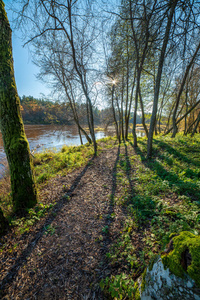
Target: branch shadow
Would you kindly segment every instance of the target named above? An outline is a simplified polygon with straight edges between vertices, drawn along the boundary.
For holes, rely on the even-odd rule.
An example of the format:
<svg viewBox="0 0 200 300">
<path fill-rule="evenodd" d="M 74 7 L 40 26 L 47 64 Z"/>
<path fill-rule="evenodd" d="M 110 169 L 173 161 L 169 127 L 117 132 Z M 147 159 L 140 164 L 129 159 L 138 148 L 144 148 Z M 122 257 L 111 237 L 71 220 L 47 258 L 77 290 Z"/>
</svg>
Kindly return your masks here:
<svg viewBox="0 0 200 300">
<path fill-rule="evenodd" d="M 154 143 L 158 145 L 162 148 L 166 149 L 169 154 L 173 154 L 172 155 L 180 160 L 184 161 L 185 163 L 192 164 L 196 166 L 200 166 L 200 162 L 196 160 L 192 159 L 190 159 L 185 155 L 178 151 L 173 147 L 166 143 L 162 141 L 154 140 Z M 192 153 L 193 152 L 198 152 L 199 154 L 199 149 L 195 150 L 197 149 L 192 148 Z M 190 152 L 191 150 L 190 146 L 189 148 L 188 146 L 188 152 Z M 164 158 L 161 155 L 159 156 L 162 158 Z"/>
<path fill-rule="evenodd" d="M 109 216 L 110 215 L 114 212 L 114 199 L 116 191 L 117 185 L 117 165 L 119 161 L 120 151 L 120 143 L 118 147 L 117 155 L 114 166 L 112 172 L 112 188 L 110 198 L 108 212 Z M 107 227 L 109 228 L 112 222 L 112 220 L 111 219 L 107 219 L 105 223 L 105 226 L 109 226 Z"/>
<path fill-rule="evenodd" d="M 69 200 L 67 200 L 72 194 L 77 187 L 80 182 L 81 179 L 85 174 L 92 161 L 96 158 L 95 157 L 94 155 L 88 162 L 87 164 L 81 172 L 76 178 L 69 189 L 65 194 L 57 203 L 52 210 L 46 220 L 44 224 L 39 228 L 37 233 L 32 240 L 31 240 L 26 248 L 15 262 L 14 266 L 11 267 L 7 274 L 2 280 L 0 284 L 0 295 L 1 297 L 5 296 L 5 290 L 6 286 L 10 284 L 14 281 L 18 274 L 20 269 L 23 265 L 27 263 L 27 261 L 33 250 L 40 240 L 44 234 L 46 230 L 46 227 L 51 224 L 54 220 L 56 218 L 57 214 Z"/>
<path fill-rule="evenodd" d="M 189 196 L 192 200 L 197 201 L 199 200 L 200 192 L 199 185 L 193 182 L 185 181 L 181 179 L 178 175 L 173 172 L 171 172 L 165 168 L 164 167 L 156 158 L 165 162 L 169 167 L 173 164 L 173 160 L 170 160 L 163 155 L 158 152 L 155 153 L 155 149 L 154 152 L 155 157 L 149 160 L 145 158 L 144 154 L 138 146 L 135 150 L 135 151 L 141 158 L 142 163 L 148 168 L 155 172 L 163 181 L 167 181 L 168 182 L 170 187 L 175 187 L 176 192 L 181 195 Z M 189 159 L 184 155 L 179 152 L 172 147 L 165 143 L 161 141 L 157 141 L 155 142 L 161 146 L 159 147 L 165 148 L 169 153 L 174 155 L 185 162 L 189 164 L 194 164 L 196 165 L 195 161 L 193 161 Z M 130 142 L 131 146 L 133 146 L 134 145 Z"/>
<path fill-rule="evenodd" d="M 129 182 L 130 190 L 130 199 L 132 200 L 134 196 L 135 192 L 133 186 L 133 184 L 131 178 L 131 165 L 129 157 L 128 150 L 126 143 L 124 143 L 125 148 L 125 152 L 126 166 L 126 175 Z"/>
<path fill-rule="evenodd" d="M 110 252 L 109 251 L 109 246 L 111 243 L 111 241 L 109 233 L 110 228 L 114 220 L 113 221 L 112 215 L 114 212 L 114 201 L 117 185 L 117 165 L 119 161 L 120 151 L 120 144 L 119 144 L 116 158 L 113 169 L 112 170 L 112 186 L 108 210 L 107 211 L 107 216 L 105 217 L 104 226 L 104 232 L 101 233 L 104 235 L 104 245 L 102 251 L 102 255 L 104 258 L 105 269 L 107 269 L 107 262 L 106 253 Z"/>
</svg>

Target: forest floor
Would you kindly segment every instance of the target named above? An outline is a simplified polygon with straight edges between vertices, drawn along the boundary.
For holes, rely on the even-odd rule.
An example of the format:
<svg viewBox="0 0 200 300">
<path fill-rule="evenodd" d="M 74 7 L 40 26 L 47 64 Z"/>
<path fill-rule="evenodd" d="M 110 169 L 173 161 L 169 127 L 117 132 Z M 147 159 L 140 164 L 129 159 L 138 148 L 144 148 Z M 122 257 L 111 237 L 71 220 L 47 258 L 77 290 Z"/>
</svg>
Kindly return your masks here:
<svg viewBox="0 0 200 300">
<path fill-rule="evenodd" d="M 186 230 L 200 235 L 199 201 L 200 197 L 200 160 L 199 156 L 200 144 L 200 135 L 192 140 L 181 136 L 173 140 L 168 138 L 157 138 L 154 142 L 154 157 L 149 161 L 145 159 L 146 142 L 144 138 L 139 139 L 139 147 L 135 150 L 130 142 L 123 143 L 119 146 L 113 138 L 103 139 L 99 144 L 100 151 L 97 156 L 93 158 L 91 148 L 87 146 L 74 147 L 63 149 L 61 153 L 62 159 L 50 152 L 36 156 L 34 161 L 39 191 L 39 202 L 36 208 L 29 211 L 27 216 L 19 219 L 10 215 L 10 229 L 0 241 L 0 281 L 0 295 L 2 299 L 109 299 L 134 299 L 134 281 L 141 274 L 151 258 L 165 248 L 171 233 Z M 9 197 L 4 195 L 2 202 L 4 211 Z M 57 164 L 56 170 L 52 169 Z"/>
</svg>

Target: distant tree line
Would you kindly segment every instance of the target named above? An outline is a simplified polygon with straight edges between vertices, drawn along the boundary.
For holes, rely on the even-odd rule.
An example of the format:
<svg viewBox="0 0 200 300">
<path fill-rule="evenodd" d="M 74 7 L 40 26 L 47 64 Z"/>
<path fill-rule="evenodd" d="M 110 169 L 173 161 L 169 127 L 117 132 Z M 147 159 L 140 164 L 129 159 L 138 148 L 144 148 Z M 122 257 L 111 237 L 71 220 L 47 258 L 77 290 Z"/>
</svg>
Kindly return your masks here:
<svg viewBox="0 0 200 300">
<path fill-rule="evenodd" d="M 69 103 L 63 102 L 53 101 L 41 99 L 34 98 L 33 96 L 22 96 L 20 99 L 20 107 L 24 123 L 27 124 L 61 124 L 72 125 L 75 123 L 72 111 Z M 94 120 L 94 124 L 97 126 L 103 126 L 108 127 L 106 126 L 112 125 L 112 119 L 110 109 L 106 108 L 101 110 L 96 107 L 93 108 Z M 79 121 L 82 125 L 87 126 L 87 107 L 83 102 L 82 104 L 76 104 L 76 108 Z"/>
<path fill-rule="evenodd" d="M 65 103 L 59 103 L 41 99 L 37 99 L 31 96 L 25 97 L 27 96 L 23 96 L 20 100 L 22 117 L 25 124 L 71 124 L 71 118 L 68 105 Z"/>
</svg>

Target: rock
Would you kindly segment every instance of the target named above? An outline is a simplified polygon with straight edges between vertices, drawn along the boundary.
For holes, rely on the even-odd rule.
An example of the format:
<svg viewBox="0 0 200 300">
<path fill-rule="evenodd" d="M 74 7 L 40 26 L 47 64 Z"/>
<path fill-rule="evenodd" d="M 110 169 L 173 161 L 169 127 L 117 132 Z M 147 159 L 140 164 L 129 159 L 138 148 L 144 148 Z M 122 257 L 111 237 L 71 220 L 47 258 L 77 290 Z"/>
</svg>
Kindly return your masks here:
<svg viewBox="0 0 200 300">
<path fill-rule="evenodd" d="M 181 232 L 179 236 L 174 236 L 170 243 L 170 251 L 165 251 L 162 255 L 157 257 L 138 280 L 137 283 L 137 299 L 146 300 L 156 299 L 159 300 L 191 299 L 200 300 L 200 237 L 196 236 L 189 232 Z"/>
</svg>

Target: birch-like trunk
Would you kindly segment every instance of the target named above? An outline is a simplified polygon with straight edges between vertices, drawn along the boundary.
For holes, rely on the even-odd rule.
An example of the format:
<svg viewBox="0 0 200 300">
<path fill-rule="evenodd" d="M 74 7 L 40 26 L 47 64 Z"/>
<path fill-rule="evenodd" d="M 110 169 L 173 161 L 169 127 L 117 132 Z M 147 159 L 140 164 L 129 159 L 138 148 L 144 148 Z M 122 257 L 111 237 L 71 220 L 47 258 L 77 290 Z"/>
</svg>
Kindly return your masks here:
<svg viewBox="0 0 200 300">
<path fill-rule="evenodd" d="M 157 72 L 155 88 L 153 105 L 153 109 L 152 114 L 150 126 L 148 138 L 147 149 L 147 156 L 149 159 L 152 155 L 153 134 L 155 127 L 156 123 L 156 119 L 158 104 L 160 88 L 160 85 L 163 67 L 164 63 L 165 55 L 169 38 L 171 27 L 172 21 L 175 11 L 175 10 L 178 0 L 174 1 L 170 1 L 169 5 L 171 5 L 170 11 L 164 37 L 164 39 L 159 60 L 158 70 Z"/>
</svg>

